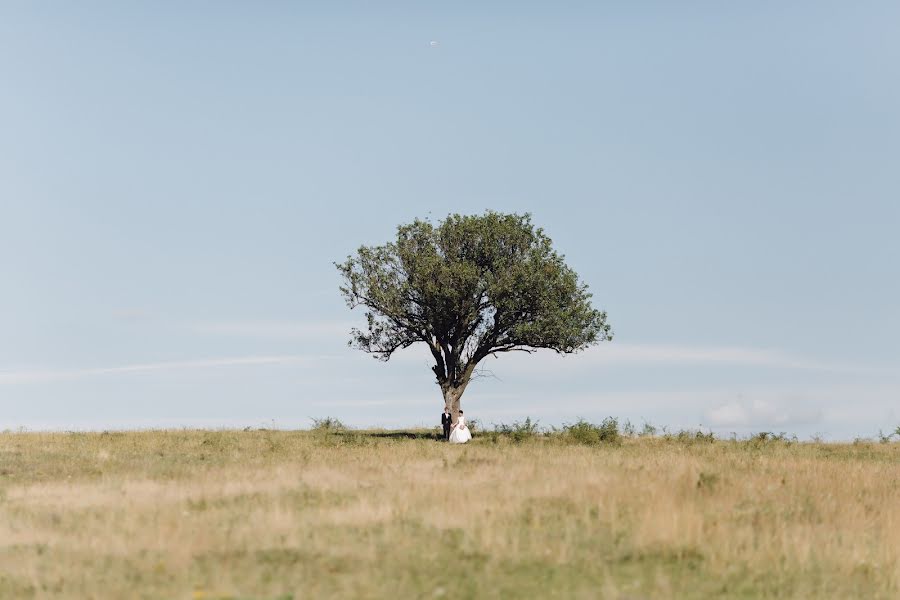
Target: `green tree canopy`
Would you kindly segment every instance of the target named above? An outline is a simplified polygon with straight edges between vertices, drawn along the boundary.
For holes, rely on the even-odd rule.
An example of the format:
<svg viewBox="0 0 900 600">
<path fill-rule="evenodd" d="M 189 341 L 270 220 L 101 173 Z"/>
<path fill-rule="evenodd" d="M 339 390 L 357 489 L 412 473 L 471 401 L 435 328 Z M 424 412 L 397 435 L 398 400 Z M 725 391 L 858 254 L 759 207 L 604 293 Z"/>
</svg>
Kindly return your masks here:
<svg viewBox="0 0 900 600">
<path fill-rule="evenodd" d="M 395 351 L 422 342 L 429 348 L 435 364 L 432 368 L 446 404 L 456 422 L 460 399 L 478 364 L 486 357 L 512 351 L 530 352 L 544 348 L 568 355 L 612 336 L 606 313 L 592 308 L 588 289 L 553 249 L 551 239 L 531 222 L 531 216 L 488 212 L 473 216 L 451 215 L 436 226 L 422 219 L 398 227 L 396 240 L 380 246 L 363 247 L 337 266 L 344 280 L 340 289 L 349 307 L 366 307 L 367 328 L 353 330 L 350 344 L 386 362 Z"/>
</svg>

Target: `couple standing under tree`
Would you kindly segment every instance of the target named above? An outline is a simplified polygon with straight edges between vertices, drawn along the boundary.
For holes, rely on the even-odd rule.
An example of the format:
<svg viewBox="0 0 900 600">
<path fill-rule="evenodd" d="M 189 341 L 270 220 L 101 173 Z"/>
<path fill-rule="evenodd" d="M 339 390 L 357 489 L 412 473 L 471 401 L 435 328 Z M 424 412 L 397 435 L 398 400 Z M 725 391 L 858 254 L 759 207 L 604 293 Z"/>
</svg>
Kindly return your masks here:
<svg viewBox="0 0 900 600">
<path fill-rule="evenodd" d="M 456 426 L 452 426 L 452 416 L 446 407 L 442 416 L 443 436 L 445 440 L 451 443 L 465 443 L 472 438 L 471 434 L 465 422 L 463 411 L 459 409 L 459 416 Z"/>
</svg>

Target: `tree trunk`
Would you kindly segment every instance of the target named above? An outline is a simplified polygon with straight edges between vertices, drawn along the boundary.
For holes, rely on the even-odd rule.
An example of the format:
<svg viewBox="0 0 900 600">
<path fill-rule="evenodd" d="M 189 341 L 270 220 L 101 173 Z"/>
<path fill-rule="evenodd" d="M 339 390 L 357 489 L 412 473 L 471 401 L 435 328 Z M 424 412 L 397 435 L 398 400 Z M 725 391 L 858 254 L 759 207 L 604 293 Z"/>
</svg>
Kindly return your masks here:
<svg viewBox="0 0 900 600">
<path fill-rule="evenodd" d="M 456 425 L 459 419 L 460 399 L 464 392 L 470 380 L 475 367 L 475 363 L 469 363 L 465 368 L 460 377 L 458 385 L 453 386 L 449 380 L 439 381 L 444 398 L 445 404 L 445 408 L 450 412 L 452 425 Z"/>
<path fill-rule="evenodd" d="M 445 403 L 445 408 L 450 412 L 452 425 L 456 425 L 459 419 L 460 399 L 466 386 L 461 386 L 459 387 L 447 387 L 442 390 Z"/>
</svg>

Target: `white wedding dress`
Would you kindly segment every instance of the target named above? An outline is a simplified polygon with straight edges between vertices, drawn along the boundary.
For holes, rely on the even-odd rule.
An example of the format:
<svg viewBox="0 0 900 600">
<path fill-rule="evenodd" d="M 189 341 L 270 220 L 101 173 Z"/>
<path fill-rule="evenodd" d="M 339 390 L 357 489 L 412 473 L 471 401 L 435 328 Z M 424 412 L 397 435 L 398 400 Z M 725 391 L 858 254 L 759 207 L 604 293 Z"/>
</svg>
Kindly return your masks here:
<svg viewBox="0 0 900 600">
<path fill-rule="evenodd" d="M 468 442 L 472 437 L 470 431 L 466 425 L 464 417 L 460 416 L 457 426 L 453 428 L 450 434 L 449 441 L 451 443 L 462 444 Z"/>
</svg>

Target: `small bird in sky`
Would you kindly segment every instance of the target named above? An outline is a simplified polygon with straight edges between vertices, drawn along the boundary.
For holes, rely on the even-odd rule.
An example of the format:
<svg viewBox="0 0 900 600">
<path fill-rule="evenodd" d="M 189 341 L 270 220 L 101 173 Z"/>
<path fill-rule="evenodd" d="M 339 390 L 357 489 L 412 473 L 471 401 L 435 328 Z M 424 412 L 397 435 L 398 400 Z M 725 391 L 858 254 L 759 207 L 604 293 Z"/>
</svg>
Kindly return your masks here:
<svg viewBox="0 0 900 600">
<path fill-rule="evenodd" d="M 439 44 L 440 43 L 436 40 L 432 40 L 429 42 L 429 46 L 433 48 L 438 46 Z"/>
</svg>

